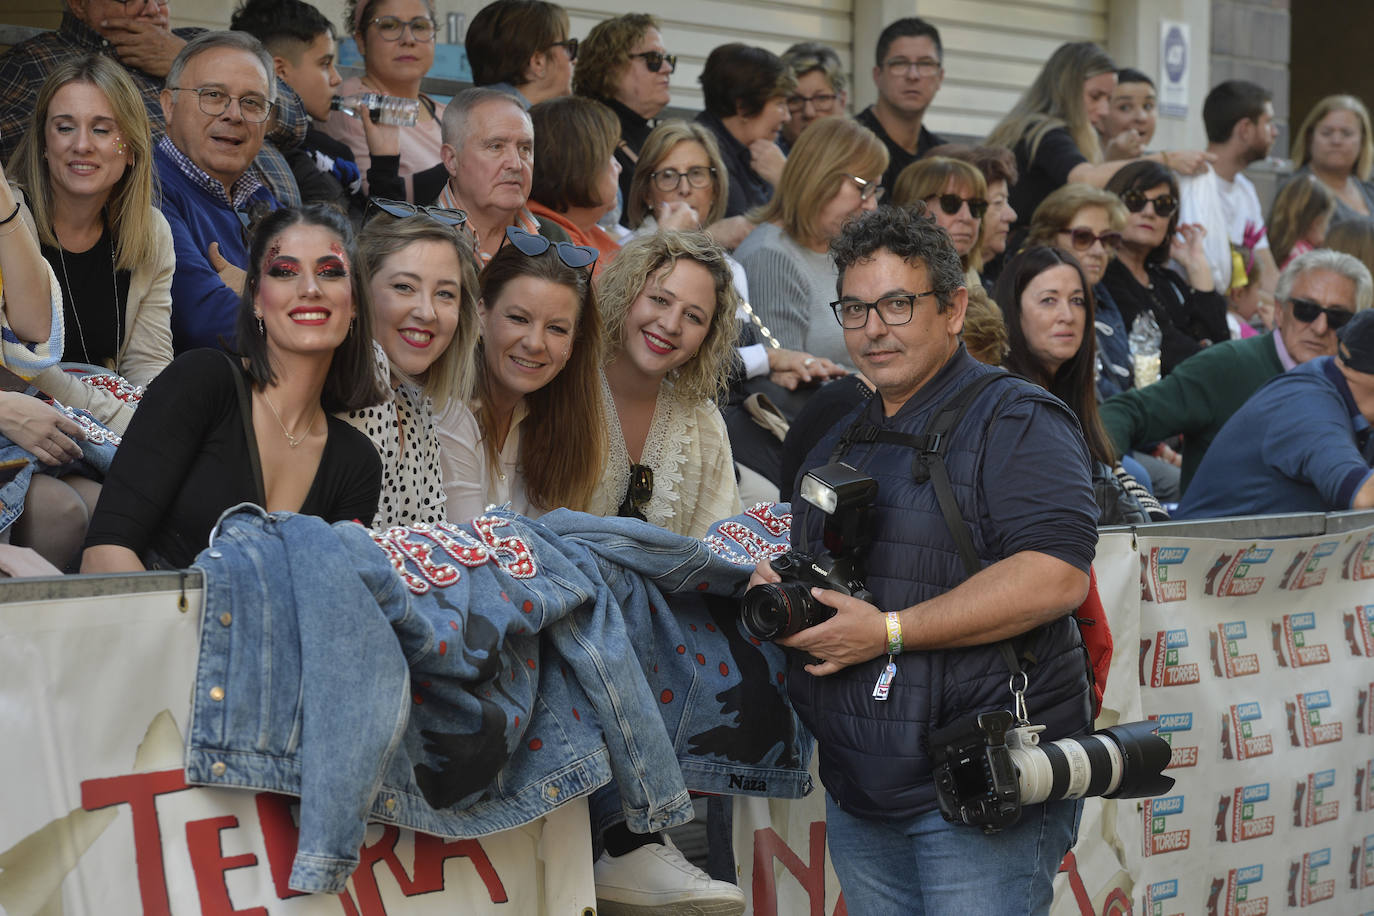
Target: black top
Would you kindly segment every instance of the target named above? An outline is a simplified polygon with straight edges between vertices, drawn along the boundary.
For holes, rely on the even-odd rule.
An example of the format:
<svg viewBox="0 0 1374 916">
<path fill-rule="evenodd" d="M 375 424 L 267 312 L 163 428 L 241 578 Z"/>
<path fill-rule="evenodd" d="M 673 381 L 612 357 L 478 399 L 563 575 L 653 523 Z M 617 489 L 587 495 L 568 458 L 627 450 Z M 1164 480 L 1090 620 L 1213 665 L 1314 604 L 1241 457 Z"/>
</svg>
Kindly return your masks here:
<svg viewBox="0 0 1374 916">
<path fill-rule="evenodd" d="M 615 99 L 598 99 L 615 113 L 620 123 L 620 140 L 614 152 L 614 156 L 621 166 L 619 182 L 622 201 L 621 224 L 630 229 L 627 220 L 629 194 L 640 151 L 653 128 L 654 124 Z"/>
<path fill-rule="evenodd" d="M 783 443 L 780 476 L 780 500 L 791 502 L 795 495 L 793 489 L 807 456 L 826 435 L 834 425 L 851 412 L 856 405 L 873 395 L 873 391 L 859 379 L 858 375 L 849 375 L 828 382 L 815 391 L 793 420 Z"/>
<path fill-rule="evenodd" d="M 1014 148 L 1019 179 L 1009 192 L 1009 202 L 1017 214 L 1015 229 L 1028 228 L 1035 210 L 1047 196 L 1068 182 L 1069 173 L 1074 167 L 1087 161 L 1066 128 L 1054 128 L 1044 135 L 1032 160 L 1029 153 L 1030 147 L 1026 138 L 1022 138 Z"/>
<path fill-rule="evenodd" d="M 773 194 L 773 187 L 753 170 L 749 149 L 732 135 L 718 117 L 707 111 L 702 111 L 695 119 L 715 135 L 729 180 L 725 218 L 741 215 L 752 209 L 768 202 Z"/>
<path fill-rule="evenodd" d="M 889 153 L 889 165 L 883 176 L 882 183 L 890 195 L 898 176 L 903 169 L 928 153 L 930 149 L 947 143 L 945 139 L 929 131 L 923 124 L 919 132 L 916 152 L 913 154 L 897 143 L 888 135 L 878 119 L 873 106 L 870 106 L 854 117 L 858 122 L 876 134 L 886 147 Z"/>
<path fill-rule="evenodd" d="M 1202 349 L 1204 342 L 1213 343 L 1229 339 L 1229 329 L 1226 320 L 1227 300 L 1215 291 L 1197 291 L 1173 270 L 1157 265 L 1147 265 L 1146 270 L 1152 284 L 1148 287 L 1142 286 L 1127 267 L 1116 258 L 1109 263 L 1102 281 L 1120 311 L 1128 336 L 1135 318 L 1143 310 L 1150 309 L 1161 330 L 1161 353 L 1162 373 L 1166 374 L 1185 359 Z"/>
<path fill-rule="evenodd" d="M 222 512 L 242 502 L 260 503 L 263 499 L 253 474 L 249 450 L 257 447 L 246 436 L 233 373 L 237 364 L 215 349 L 194 349 L 181 354 L 153 380 L 131 421 L 109 471 L 87 534 L 86 546 L 110 544 L 127 547 L 145 559 L 150 551 L 168 567 L 185 568 L 193 563 Z M 365 435 L 337 417 L 327 416 L 328 436 L 314 481 L 299 511 L 331 522 L 355 519 L 370 525 L 380 497 L 382 466 L 375 448 Z"/>
<path fill-rule="evenodd" d="M 74 253 L 46 245 L 41 246 L 42 254 L 52 267 L 61 289 L 66 333 L 62 359 L 71 362 L 82 362 L 112 368 L 116 366 L 125 326 L 131 276 L 129 270 L 115 270 L 112 233 L 107 226 L 96 244 L 86 252 Z"/>
</svg>

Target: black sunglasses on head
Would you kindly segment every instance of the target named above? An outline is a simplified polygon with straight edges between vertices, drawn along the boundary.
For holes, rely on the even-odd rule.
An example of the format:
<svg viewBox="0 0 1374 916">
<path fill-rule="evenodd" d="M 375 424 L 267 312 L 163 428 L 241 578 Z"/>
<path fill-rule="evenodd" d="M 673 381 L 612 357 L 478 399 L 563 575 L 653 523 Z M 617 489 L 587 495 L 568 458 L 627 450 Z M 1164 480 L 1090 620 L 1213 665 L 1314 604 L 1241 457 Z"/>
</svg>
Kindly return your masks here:
<svg viewBox="0 0 1374 916">
<path fill-rule="evenodd" d="M 553 245 L 560 260 L 569 268 L 578 269 L 594 265 L 599 257 L 599 251 L 589 246 L 576 245 L 570 242 L 560 242 L 554 243 L 541 235 L 530 233 L 517 227 L 511 226 L 506 228 L 505 239 L 525 255 L 533 257 L 543 254 Z"/>
<path fill-rule="evenodd" d="M 467 219 L 467 213 L 461 209 L 418 205 L 410 202 L 379 198 L 369 198 L 369 205 L 391 216 L 401 219 L 416 215 L 424 215 L 441 224 L 449 226 L 463 225 Z"/>
<path fill-rule="evenodd" d="M 617 511 L 617 516 L 647 520 L 643 510 L 652 496 L 654 479 L 652 467 L 640 464 L 632 464 L 630 470 L 630 479 L 625 499 Z"/>
<path fill-rule="evenodd" d="M 964 204 L 967 202 L 971 216 L 975 219 L 981 219 L 988 209 L 988 202 L 980 198 L 964 198 L 956 194 L 950 193 L 931 197 L 938 203 L 941 210 L 946 214 L 952 216 L 957 215 Z"/>
<path fill-rule="evenodd" d="M 1290 297 L 1288 301 L 1291 305 L 1294 317 L 1305 324 L 1313 322 L 1317 319 L 1319 315 L 1325 314 L 1328 328 L 1335 330 L 1339 329 L 1348 323 L 1354 316 L 1354 312 L 1342 307 L 1323 307 L 1320 303 L 1306 298 Z"/>
<path fill-rule="evenodd" d="M 1167 193 L 1154 198 L 1147 198 L 1143 192 L 1135 189 L 1131 189 L 1121 193 L 1120 197 L 1129 212 L 1134 213 L 1141 212 L 1147 203 L 1153 204 L 1154 213 L 1161 218 L 1168 218 L 1174 211 L 1178 205 L 1178 200 L 1172 195 Z"/>
</svg>

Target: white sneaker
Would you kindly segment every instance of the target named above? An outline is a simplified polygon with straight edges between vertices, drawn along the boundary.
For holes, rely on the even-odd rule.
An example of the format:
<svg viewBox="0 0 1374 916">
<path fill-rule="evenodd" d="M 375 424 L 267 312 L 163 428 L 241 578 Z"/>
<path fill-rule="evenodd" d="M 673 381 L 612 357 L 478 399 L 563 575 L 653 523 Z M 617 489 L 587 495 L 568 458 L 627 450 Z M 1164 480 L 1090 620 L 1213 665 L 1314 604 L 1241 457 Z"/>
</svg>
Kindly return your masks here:
<svg viewBox="0 0 1374 916">
<path fill-rule="evenodd" d="M 612 856 L 604 851 L 594 864 L 595 886 L 599 912 L 604 916 L 741 916 L 745 907 L 745 895 L 740 888 L 727 882 L 715 880 L 685 859 L 670 838 L 665 837 L 665 843 L 642 846 L 622 856 Z"/>
</svg>

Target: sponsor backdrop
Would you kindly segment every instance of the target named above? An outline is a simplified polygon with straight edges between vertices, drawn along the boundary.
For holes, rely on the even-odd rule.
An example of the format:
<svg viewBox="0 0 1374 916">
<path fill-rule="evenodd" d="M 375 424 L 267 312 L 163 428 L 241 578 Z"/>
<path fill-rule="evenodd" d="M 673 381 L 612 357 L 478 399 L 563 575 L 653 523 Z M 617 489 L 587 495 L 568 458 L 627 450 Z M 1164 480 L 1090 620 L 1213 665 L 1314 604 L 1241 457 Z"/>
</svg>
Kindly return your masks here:
<svg viewBox="0 0 1374 916">
<path fill-rule="evenodd" d="M 1102 536 L 1095 570 L 1117 644 L 1100 725 L 1152 716 L 1173 748 L 1174 791 L 1150 801 L 1087 801 L 1077 845 L 1056 879 L 1056 914 L 1236 916 L 1295 910 L 1345 914 L 1374 912 L 1374 528 L 1329 537 L 1258 541 Z M 447 841 L 374 825 L 368 832 L 358 873 L 339 897 L 296 897 L 284 887 L 295 843 L 291 803 L 274 795 L 183 787 L 181 776 L 182 741 L 196 655 L 195 608 L 200 594 L 171 592 L 0 605 L 0 735 L 0 779 L 6 787 L 0 820 L 0 914 L 190 913 L 243 914 L 582 913 L 593 904 L 585 804 L 575 801 L 534 825 L 474 841 Z M 819 792 L 800 802 L 736 799 L 734 834 L 739 878 L 756 914 L 844 914 L 825 846 L 823 799 Z"/>
</svg>

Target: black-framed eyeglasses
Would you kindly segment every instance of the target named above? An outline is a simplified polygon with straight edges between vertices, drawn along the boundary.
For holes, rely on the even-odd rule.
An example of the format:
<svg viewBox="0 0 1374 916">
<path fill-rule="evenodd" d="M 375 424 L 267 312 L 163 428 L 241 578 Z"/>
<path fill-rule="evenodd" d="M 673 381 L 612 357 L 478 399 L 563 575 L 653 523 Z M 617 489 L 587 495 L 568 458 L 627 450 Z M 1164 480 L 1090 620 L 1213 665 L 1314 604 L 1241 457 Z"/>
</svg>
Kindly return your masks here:
<svg viewBox="0 0 1374 916">
<path fill-rule="evenodd" d="M 617 511 L 617 516 L 646 520 L 645 509 L 653 493 L 654 476 L 652 467 L 640 464 L 632 464 L 630 468 L 629 484 L 625 498 Z"/>
<path fill-rule="evenodd" d="M 869 302 L 851 298 L 842 299 L 829 303 L 842 328 L 852 330 L 860 329 L 866 326 L 870 311 L 876 310 L 885 324 L 889 326 L 900 326 L 908 323 L 912 320 L 916 300 L 935 295 L 935 290 L 930 290 L 922 293 L 885 296 L 875 301 Z"/>
<path fill-rule="evenodd" d="M 1072 247 L 1078 251 L 1088 251 L 1094 243 L 1100 241 L 1106 251 L 1114 251 L 1118 249 L 1122 241 L 1122 236 L 1120 232 L 1110 231 L 1097 235 L 1090 228 L 1082 227 L 1061 230 L 1061 232 L 1070 236 Z"/>
<path fill-rule="evenodd" d="M 1328 328 L 1335 330 L 1339 329 L 1348 323 L 1354 316 L 1354 312 L 1343 307 L 1325 307 L 1313 300 L 1291 296 L 1288 300 L 1292 308 L 1292 313 L 1297 320 L 1305 324 L 1313 323 L 1320 315 L 1325 314 Z"/>
<path fill-rule="evenodd" d="M 579 39 L 575 38 L 569 38 L 562 41 L 552 43 L 549 47 L 564 47 L 567 52 L 569 61 L 571 62 L 576 60 L 579 48 Z"/>
<path fill-rule="evenodd" d="M 968 206 L 970 214 L 974 219 L 981 219 L 988 209 L 988 202 L 981 198 L 964 198 L 957 194 L 949 193 L 931 197 L 926 200 L 936 202 L 942 211 L 949 216 L 957 215 L 965 203 Z"/>
<path fill-rule="evenodd" d="M 512 226 L 506 228 L 505 239 L 525 255 L 533 257 L 541 255 L 553 247 L 562 263 L 570 268 L 577 269 L 593 266 L 599 257 L 599 250 L 589 246 L 576 245 L 570 242 L 552 242 L 546 237 Z"/>
<path fill-rule="evenodd" d="M 632 53 L 628 55 L 631 59 L 642 58 L 649 72 L 658 73 L 666 62 L 670 72 L 675 72 L 678 56 L 655 51 L 644 52 Z"/>
<path fill-rule="evenodd" d="M 818 93 L 812 96 L 791 95 L 785 101 L 790 112 L 794 114 L 801 113 L 807 104 L 811 104 L 817 113 L 827 113 L 831 111 L 839 97 L 837 93 Z"/>
<path fill-rule="evenodd" d="M 1152 204 L 1155 214 L 1162 218 L 1168 218 L 1178 206 L 1178 200 L 1172 195 L 1167 193 L 1154 198 L 1149 198 L 1141 191 L 1134 189 L 1130 189 L 1121 193 L 1120 197 L 1129 212 L 1134 213 L 1142 211 L 1147 204 Z"/>
<path fill-rule="evenodd" d="M 886 60 L 883 65 L 888 74 L 894 76 L 909 74 L 914 70 L 918 77 L 929 77 L 938 74 L 943 66 L 940 60 L 929 58 L 923 58 L 914 60 L 899 57 Z"/>
<path fill-rule="evenodd" d="M 418 205 L 410 202 L 381 198 L 369 198 L 369 205 L 395 218 L 402 219 L 416 215 L 424 215 L 443 225 L 458 226 L 465 224 L 468 217 L 463 209 Z"/>
<path fill-rule="evenodd" d="M 244 121 L 252 123 L 263 123 L 270 115 L 275 104 L 259 94 L 250 94 L 236 97 L 221 88 L 211 87 L 196 88 L 186 87 L 168 87 L 170 92 L 187 91 L 197 95 L 200 112 L 213 117 L 219 117 L 227 112 L 232 102 L 237 102 L 240 114 Z"/>
<path fill-rule="evenodd" d="M 384 40 L 391 41 L 399 40 L 405 30 L 409 29 L 412 39 L 417 42 L 427 43 L 436 40 L 437 26 L 434 20 L 427 17 L 416 17 L 407 21 L 394 16 L 383 16 L 370 19 L 368 23 L 377 26 L 377 31 Z"/>
<path fill-rule="evenodd" d="M 844 173 L 846 177 L 855 183 L 860 188 L 860 201 L 866 201 L 870 199 L 880 200 L 885 192 L 885 188 L 876 180 L 864 179 L 851 173 Z"/>
<path fill-rule="evenodd" d="M 693 166 L 685 170 L 663 169 L 652 172 L 649 176 L 657 189 L 662 192 L 671 192 L 678 189 L 684 178 L 691 188 L 701 189 L 712 186 L 716 179 L 717 170 L 713 167 L 707 166 Z"/>
</svg>

